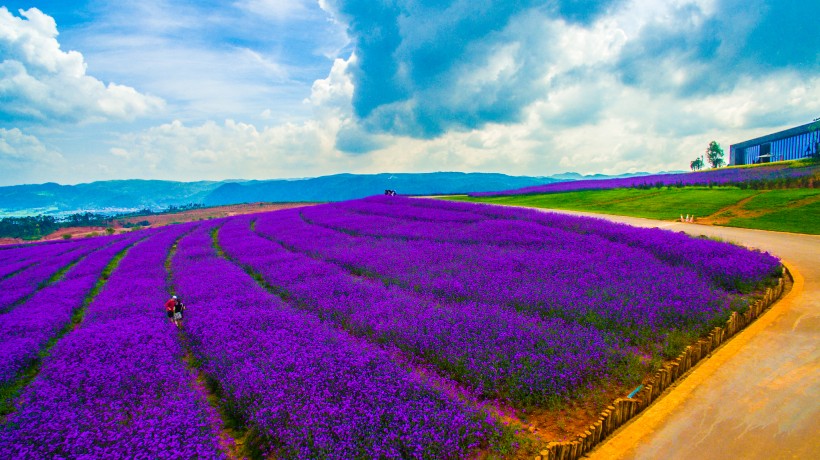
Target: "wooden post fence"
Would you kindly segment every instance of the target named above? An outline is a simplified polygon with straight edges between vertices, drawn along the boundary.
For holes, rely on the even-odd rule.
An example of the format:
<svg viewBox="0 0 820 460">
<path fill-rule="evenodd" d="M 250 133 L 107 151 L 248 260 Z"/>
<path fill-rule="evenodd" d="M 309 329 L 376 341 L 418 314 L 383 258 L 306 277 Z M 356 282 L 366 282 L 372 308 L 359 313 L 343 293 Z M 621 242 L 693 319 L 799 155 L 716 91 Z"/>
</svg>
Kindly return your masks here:
<svg viewBox="0 0 820 460">
<path fill-rule="evenodd" d="M 715 327 L 708 336 L 685 348 L 681 354 L 670 363 L 658 370 L 655 374 L 633 398 L 618 398 L 602 411 L 599 418 L 582 433 L 576 436 L 575 440 L 562 442 L 551 442 L 536 456 L 536 460 L 576 460 L 590 451 L 633 417 L 642 411 L 661 395 L 668 387 L 718 347 L 757 318 L 782 295 L 785 284 L 784 279 L 780 278 L 777 285 L 766 290 L 762 299 L 756 301 L 742 314 L 733 312 L 724 327 Z"/>
</svg>

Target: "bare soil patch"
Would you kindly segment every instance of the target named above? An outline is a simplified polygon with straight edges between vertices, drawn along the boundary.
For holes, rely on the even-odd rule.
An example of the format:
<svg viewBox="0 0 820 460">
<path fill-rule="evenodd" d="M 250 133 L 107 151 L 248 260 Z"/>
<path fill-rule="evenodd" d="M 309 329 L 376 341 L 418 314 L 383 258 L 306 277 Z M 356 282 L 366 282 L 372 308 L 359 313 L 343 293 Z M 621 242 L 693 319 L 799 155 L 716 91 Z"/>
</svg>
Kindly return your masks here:
<svg viewBox="0 0 820 460">
<path fill-rule="evenodd" d="M 135 224 L 145 221 L 149 222 L 151 227 L 161 226 L 176 223 L 181 223 L 239 215 L 265 212 L 313 205 L 314 203 L 250 203 L 194 209 L 177 213 L 161 214 L 146 216 L 139 216 L 116 220 L 119 222 Z"/>
<path fill-rule="evenodd" d="M 166 225 L 219 218 L 231 216 L 266 212 L 313 205 L 317 203 L 248 203 L 195 209 L 174 213 L 130 217 L 121 219 L 116 219 L 114 227 L 115 233 L 130 232 L 131 228 L 123 227 L 123 223 L 135 225 L 141 222 L 149 222 L 143 228 L 161 227 Z M 106 227 L 65 227 L 52 233 L 40 240 L 30 241 L 14 238 L 0 238 L 0 245 L 7 245 L 25 243 L 33 243 L 63 239 L 67 234 L 72 238 L 79 238 L 98 235 L 105 235 Z"/>
</svg>

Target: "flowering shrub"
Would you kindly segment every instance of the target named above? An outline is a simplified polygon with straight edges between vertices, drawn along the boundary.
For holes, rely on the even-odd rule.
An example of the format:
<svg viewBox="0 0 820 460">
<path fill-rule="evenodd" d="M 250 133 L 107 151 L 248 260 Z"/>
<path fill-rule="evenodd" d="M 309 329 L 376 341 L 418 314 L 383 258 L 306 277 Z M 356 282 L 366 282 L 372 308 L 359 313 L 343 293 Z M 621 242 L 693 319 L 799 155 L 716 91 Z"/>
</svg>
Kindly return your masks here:
<svg viewBox="0 0 820 460">
<path fill-rule="evenodd" d="M 572 247 L 571 239 L 564 232 L 598 236 L 616 243 L 649 251 L 659 259 L 674 266 L 687 265 L 710 279 L 713 284 L 727 290 L 744 291 L 776 271 L 780 265 L 777 259 L 769 255 L 755 252 L 736 246 L 656 229 L 637 229 L 628 225 L 612 223 L 600 219 L 582 218 L 534 210 L 477 204 L 466 206 L 473 211 L 475 217 L 456 229 L 450 224 L 453 213 L 461 218 L 465 204 L 445 201 L 397 199 L 386 202 L 378 197 L 368 199 L 336 204 L 346 213 L 324 214 L 317 224 L 349 233 L 380 237 L 416 239 L 511 246 L 553 248 L 562 245 Z M 304 210 L 303 216 L 313 216 L 313 210 Z"/>
<path fill-rule="evenodd" d="M 258 218 L 256 230 L 296 252 L 334 263 L 354 273 L 365 274 L 385 283 L 432 296 L 446 302 L 474 302 L 503 306 L 547 318 L 557 318 L 614 333 L 635 344 L 662 340 L 670 331 L 696 331 L 720 316 L 729 308 L 728 291 L 746 290 L 776 273 L 779 265 L 775 258 L 724 243 L 696 239 L 664 231 L 639 229 L 598 220 L 542 213 L 534 211 L 424 200 L 375 197 L 369 199 L 301 209 Z M 474 218 L 464 215 L 472 211 Z"/>
</svg>

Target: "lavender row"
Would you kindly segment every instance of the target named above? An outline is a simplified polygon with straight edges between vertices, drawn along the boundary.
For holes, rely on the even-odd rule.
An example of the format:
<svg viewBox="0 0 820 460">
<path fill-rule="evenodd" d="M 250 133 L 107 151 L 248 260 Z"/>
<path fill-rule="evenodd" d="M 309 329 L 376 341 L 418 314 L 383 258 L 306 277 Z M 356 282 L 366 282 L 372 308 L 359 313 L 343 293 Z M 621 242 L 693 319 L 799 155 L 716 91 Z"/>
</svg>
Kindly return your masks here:
<svg viewBox="0 0 820 460">
<path fill-rule="evenodd" d="M 0 458 L 219 458 L 218 439 L 212 428 L 213 415 L 203 397 L 192 388 L 193 377 L 182 364 L 183 351 L 176 337 L 176 330 L 164 317 L 166 271 L 163 264 L 171 245 L 186 229 L 180 226 L 148 233 L 151 237 L 133 247 L 115 270 L 96 299 L 89 305 L 84 322 L 57 343 L 49 357 L 45 358 L 39 376 L 20 394 L 18 411 L 10 415 L 0 431 Z"/>
<path fill-rule="evenodd" d="M 237 266 L 217 256 L 208 233 L 200 230 L 181 240 L 173 262 L 174 279 L 187 302 L 186 331 L 195 354 L 203 363 L 203 371 L 218 383 L 234 416 L 249 424 L 263 439 L 262 447 L 278 458 L 463 458 L 474 448 L 487 442 L 496 429 L 476 412 L 429 389 L 389 359 L 385 352 L 331 327 L 314 316 L 295 309 L 268 293 Z"/>
<path fill-rule="evenodd" d="M 688 266 L 710 279 L 713 284 L 727 290 L 747 291 L 779 270 L 779 261 L 770 255 L 715 241 L 694 238 L 657 229 L 636 229 L 627 225 L 610 223 L 599 219 L 584 218 L 524 209 L 427 200 L 373 197 L 368 199 L 338 204 L 333 209 L 340 212 L 304 210 L 303 214 L 310 220 L 328 227 L 354 234 L 485 244 L 526 246 L 561 247 L 571 243 L 574 238 L 566 236 L 566 232 L 596 235 L 616 243 L 645 249 L 667 264 Z M 478 217 L 474 223 L 457 225 L 449 221 L 436 220 L 436 215 L 463 214 L 468 210 Z M 407 220 L 406 215 L 415 216 Z"/>
<path fill-rule="evenodd" d="M 547 184 L 500 192 L 481 192 L 470 194 L 472 196 L 502 196 L 528 194 L 551 193 L 586 190 L 599 190 L 621 188 L 626 188 L 674 186 L 693 186 L 728 185 L 760 181 L 772 181 L 780 179 L 797 178 L 808 176 L 816 173 L 818 169 L 811 167 L 791 167 L 787 165 L 775 165 L 775 166 L 748 168 L 725 168 L 706 171 L 675 174 L 662 174 L 602 180 L 582 180 Z"/>
<path fill-rule="evenodd" d="M 419 200 L 396 197 L 386 200 L 376 197 L 340 203 L 335 203 L 333 207 L 315 210 L 303 210 L 300 215 L 309 223 L 358 236 L 369 236 L 381 238 L 414 239 L 471 244 L 488 244 L 506 246 L 535 246 L 550 247 L 570 245 L 566 233 L 560 230 L 546 232 L 538 225 L 513 214 L 509 216 L 495 215 L 491 216 L 476 212 L 475 206 L 463 205 L 471 212 L 455 211 L 460 215 L 470 216 L 457 223 L 446 217 L 454 213 L 437 207 L 413 205 Z M 507 208 L 495 207 L 502 211 Z M 439 216 L 446 216 L 440 221 Z"/>
<path fill-rule="evenodd" d="M 26 260 L 33 257 L 37 258 L 44 254 L 50 253 L 55 254 L 65 251 L 84 243 L 75 241 L 50 241 L 31 244 L 32 243 L 10 246 L 0 246 L 0 264 L 4 264 Z"/>
<path fill-rule="evenodd" d="M 370 274 L 406 289 L 427 293 L 445 301 L 474 301 L 511 307 L 521 311 L 537 313 L 546 317 L 557 317 L 617 333 L 634 341 L 645 341 L 673 328 L 694 328 L 707 322 L 728 307 L 724 295 L 713 288 L 695 272 L 662 263 L 643 250 L 619 245 L 593 235 L 563 234 L 564 246 L 556 249 L 504 247 L 417 240 L 399 240 L 352 236 L 304 223 L 295 211 L 267 215 L 257 220 L 256 229 L 294 248 L 352 269 Z M 312 207 L 310 215 L 333 211 L 333 205 Z"/>
<path fill-rule="evenodd" d="M 0 266 L 0 281 L 15 274 L 39 262 L 33 259 L 31 260 L 27 260 L 4 262 L 2 266 Z"/>
<path fill-rule="evenodd" d="M 353 276 L 339 266 L 286 250 L 281 246 L 251 232 L 246 219 L 235 219 L 225 224 L 220 234 L 222 245 L 227 254 L 264 276 L 266 281 L 324 319 L 372 341 L 393 345 L 434 365 L 451 378 L 468 386 L 484 397 L 507 399 L 520 406 L 543 405 L 570 397 L 575 390 L 608 374 L 624 356 L 616 340 L 589 326 L 570 324 L 559 318 L 547 319 L 477 302 L 453 303 Z M 277 220 L 285 216 L 276 213 Z"/>
<path fill-rule="evenodd" d="M 80 308 L 99 279 L 105 267 L 115 255 L 134 243 L 137 237 L 132 236 L 128 238 L 122 238 L 106 247 L 94 252 L 69 270 L 61 280 L 35 293 L 27 302 L 24 308 L 18 308 L 0 317 L 0 386 L 8 384 L 37 357 L 43 346 L 70 322 L 73 312 Z"/>
<path fill-rule="evenodd" d="M 662 261 L 671 265 L 689 267 L 709 278 L 713 284 L 727 290 L 745 292 L 769 277 L 779 273 L 780 263 L 778 259 L 767 253 L 751 250 L 732 244 L 700 238 L 694 238 L 682 233 L 671 232 L 659 229 L 640 229 L 624 224 L 613 223 L 600 219 L 577 217 L 528 209 L 510 208 L 488 205 L 472 205 L 465 203 L 447 203 L 448 209 L 471 207 L 478 213 L 490 218 L 511 218 L 537 223 L 541 228 L 532 228 L 532 234 L 536 235 L 543 232 L 543 227 L 574 232 L 582 235 L 593 234 L 617 243 L 646 250 Z M 414 206 L 434 206 L 429 200 L 407 200 Z M 439 206 L 445 203 L 439 201 L 434 205 Z"/>
<path fill-rule="evenodd" d="M 31 265 L 0 282 L 0 312 L 5 312 L 13 308 L 16 303 L 31 295 L 43 286 L 57 273 L 65 267 L 80 260 L 96 248 L 96 244 L 92 242 L 85 242 L 60 253 L 54 254 L 39 254 L 36 264 Z"/>
</svg>

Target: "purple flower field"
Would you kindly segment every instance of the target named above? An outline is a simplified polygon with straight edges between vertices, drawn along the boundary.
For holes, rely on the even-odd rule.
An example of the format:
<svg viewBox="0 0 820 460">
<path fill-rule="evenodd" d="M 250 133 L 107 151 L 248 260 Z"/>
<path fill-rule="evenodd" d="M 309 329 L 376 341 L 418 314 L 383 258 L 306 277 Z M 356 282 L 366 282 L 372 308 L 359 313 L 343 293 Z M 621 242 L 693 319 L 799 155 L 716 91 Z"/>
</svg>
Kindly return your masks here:
<svg viewBox="0 0 820 460">
<path fill-rule="evenodd" d="M 88 309 L 85 320 L 79 327 L 61 339 L 44 361 L 39 375 L 22 393 L 17 404 L 18 410 L 9 416 L 0 433 L 0 458 L 222 458 L 210 418 L 214 417 L 204 399 L 191 388 L 193 377 L 181 361 L 183 351 L 174 330 L 163 316 L 162 305 L 166 296 L 166 272 L 163 264 L 173 241 L 187 229 L 177 226 L 152 233 L 148 239 L 131 248 Z"/>
<path fill-rule="evenodd" d="M 187 329 L 195 355 L 203 362 L 205 373 L 217 381 L 232 413 L 256 429 L 276 455 L 291 458 L 396 458 L 400 457 L 459 458 L 487 440 L 494 428 L 475 411 L 428 388 L 390 359 L 387 353 L 376 346 L 359 340 L 309 314 L 304 314 L 263 289 L 239 267 L 217 256 L 208 234 L 200 230 L 182 240 L 174 260 L 174 270 L 180 293 L 190 305 L 202 306 L 190 313 Z M 245 242 L 234 240 L 240 246 Z"/>
<path fill-rule="evenodd" d="M 373 198 L 181 225 L 79 242 L 0 249 L 0 279 L 4 285 L 31 284 L 25 301 L 0 314 L 0 386 L 11 385 L 70 322 L 72 314 L 87 305 L 82 323 L 59 338 L 41 362 L 38 374 L 13 400 L 14 410 L 0 424 L 0 458 L 224 458 L 223 422 L 248 433 L 248 449 L 278 458 L 466 458 L 510 443 L 505 426 L 482 409 L 482 402 L 498 401 L 517 408 L 552 408 L 584 397 L 593 389 L 629 384 L 649 369 L 644 362 L 660 352 L 671 333 L 697 334 L 728 313 L 733 298 L 768 281 L 780 268 L 775 257 L 726 244 L 659 230 L 644 230 L 598 220 L 493 206 L 396 197 Z M 172 326 L 162 305 L 173 292 L 188 305 L 181 330 Z M 196 381 L 197 373 L 203 375 L 223 417 L 206 400 L 207 393 Z M 105 265 L 125 253 L 107 280 L 102 276 Z M 98 281 L 105 283 L 89 304 L 89 296 Z M 61 278 L 53 275 L 68 265 Z"/>
<path fill-rule="evenodd" d="M 672 174 L 658 174 L 634 177 L 600 180 L 590 179 L 555 183 L 505 191 L 471 193 L 470 196 L 499 196 L 552 193 L 587 190 L 600 190 L 622 188 L 639 188 L 673 186 L 719 186 L 796 178 L 813 175 L 818 171 L 816 167 L 791 167 L 787 165 L 774 165 L 749 168 L 721 168 L 713 170 Z"/>
<path fill-rule="evenodd" d="M 8 277 L 0 281 L 0 312 L 5 312 L 14 308 L 16 304 L 35 293 L 38 289 L 61 269 L 80 260 L 96 248 L 98 242 L 85 241 L 76 245 L 47 246 L 42 249 L 36 247 L 32 248 L 36 254 L 30 256 L 21 263 L 26 265 L 9 264 L 11 269 L 4 269 L 0 272 L 7 272 Z"/>
<path fill-rule="evenodd" d="M 95 251 L 69 270 L 62 279 L 35 293 L 22 308 L 17 308 L 4 315 L 0 328 L 0 385 L 7 384 L 29 363 L 36 358 L 39 352 L 50 339 L 69 323 L 73 312 L 80 308 L 101 275 L 104 268 L 115 255 L 134 243 L 141 235 L 130 235 Z"/>
</svg>

